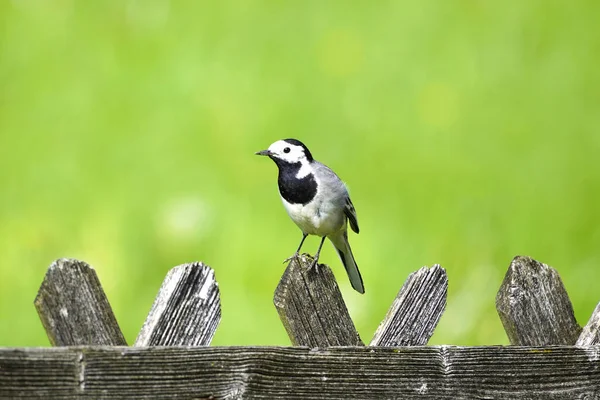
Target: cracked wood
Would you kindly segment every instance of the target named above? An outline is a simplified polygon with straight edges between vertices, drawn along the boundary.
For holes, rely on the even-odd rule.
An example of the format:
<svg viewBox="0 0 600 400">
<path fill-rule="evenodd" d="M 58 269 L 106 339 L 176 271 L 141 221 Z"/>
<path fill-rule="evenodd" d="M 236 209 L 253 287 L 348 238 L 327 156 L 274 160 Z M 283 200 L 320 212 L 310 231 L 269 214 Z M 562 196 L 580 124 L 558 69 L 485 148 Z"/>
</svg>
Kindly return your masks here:
<svg viewBox="0 0 600 400">
<path fill-rule="evenodd" d="M 135 346 L 172 346 L 176 345 L 205 346 L 210 344 L 221 318 L 221 310 L 219 290 L 213 270 L 199 261 L 175 267 L 168 272 L 143 326 L 135 342 Z"/>
</svg>

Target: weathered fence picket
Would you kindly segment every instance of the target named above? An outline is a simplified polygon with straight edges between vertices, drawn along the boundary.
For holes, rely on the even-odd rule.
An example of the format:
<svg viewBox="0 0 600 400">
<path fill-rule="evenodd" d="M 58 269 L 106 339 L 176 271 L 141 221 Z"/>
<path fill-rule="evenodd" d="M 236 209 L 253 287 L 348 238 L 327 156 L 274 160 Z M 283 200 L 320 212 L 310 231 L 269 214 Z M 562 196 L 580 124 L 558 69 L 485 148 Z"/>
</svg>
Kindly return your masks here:
<svg viewBox="0 0 600 400">
<path fill-rule="evenodd" d="M 310 266 L 312 259 L 303 255 L 290 261 L 275 292 L 274 302 L 292 343 L 307 347 L 208 347 L 221 317 L 219 289 L 212 269 L 199 262 L 174 267 L 167 275 L 133 347 L 123 347 L 125 341 L 94 270 L 83 261 L 59 259 L 50 266 L 34 303 L 51 342 L 58 348 L 0 348 L 0 399 L 128 399 L 149 398 L 210 399 L 282 398 L 291 399 L 379 399 L 383 398 L 422 399 L 600 399 L 600 303 L 582 330 L 575 319 L 572 306 L 558 273 L 553 269 L 528 257 L 516 257 L 512 262 L 496 298 L 497 309 L 511 343 L 519 346 L 482 346 L 476 347 L 426 346 L 445 308 L 448 285 L 447 273 L 439 266 L 422 268 L 408 277 L 368 346 L 364 346 L 354 326 L 332 272 L 326 265 Z"/>
<path fill-rule="evenodd" d="M 600 344 L 600 302 L 596 307 L 591 316 L 588 322 L 584 328 L 576 343 L 577 346 L 585 346 L 596 345 Z"/>
<path fill-rule="evenodd" d="M 511 344 L 529 346 L 560 345 L 574 345 L 581 332 L 581 328 L 575 318 L 572 305 L 558 272 L 547 265 L 534 260 L 529 257 L 518 257 L 514 258 L 498 293 L 496 300 L 496 306 L 500 317 Z"/>
<path fill-rule="evenodd" d="M 34 303 L 51 344 L 57 346 L 82 345 L 109 345 L 118 346 L 127 344 L 121 331 L 94 269 L 85 262 L 71 259 L 59 259 L 50 265 Z"/>
<path fill-rule="evenodd" d="M 145 322 L 133 346 L 174 346 L 178 345 L 197 346 L 206 346 L 210 344 L 221 318 L 221 311 L 218 285 L 215 279 L 213 270 L 204 264 L 196 262 L 178 266 L 170 270 L 163 283 Z"/>
<path fill-rule="evenodd" d="M 445 270 L 438 265 L 431 268 L 424 267 L 410 275 L 400 290 L 389 311 L 375 333 L 370 346 L 415 346 L 427 344 L 445 309 L 448 285 L 448 280 Z"/>
<path fill-rule="evenodd" d="M 274 304 L 291 341 L 294 346 L 322 347 L 333 346 L 353 346 L 363 345 L 358 333 L 350 316 L 334 276 L 328 265 L 321 264 L 311 267 L 312 259 L 302 255 L 291 259 L 274 294 Z"/>
</svg>

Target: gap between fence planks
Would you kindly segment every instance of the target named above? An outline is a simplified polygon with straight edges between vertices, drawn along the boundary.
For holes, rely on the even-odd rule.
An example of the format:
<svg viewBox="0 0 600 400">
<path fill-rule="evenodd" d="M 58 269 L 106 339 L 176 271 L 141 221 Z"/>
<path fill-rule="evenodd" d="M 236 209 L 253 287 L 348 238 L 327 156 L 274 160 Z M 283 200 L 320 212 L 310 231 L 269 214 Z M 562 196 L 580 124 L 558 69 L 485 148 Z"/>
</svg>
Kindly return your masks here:
<svg viewBox="0 0 600 400">
<path fill-rule="evenodd" d="M 380 399 L 384 398 L 421 399 L 464 399 L 468 398 L 549 400 L 556 399 L 596 399 L 600 394 L 600 345 L 581 348 L 571 346 L 543 347 L 473 347 L 469 348 L 440 346 L 391 348 L 357 346 L 316 350 L 296 347 L 179 347 L 129 348 L 125 347 L 30 349 L 0 349 L 0 398 L 21 399 L 65 399 L 88 398 L 119 399 L 148 398 L 206 399 L 275 398 L 298 399 Z"/>
</svg>

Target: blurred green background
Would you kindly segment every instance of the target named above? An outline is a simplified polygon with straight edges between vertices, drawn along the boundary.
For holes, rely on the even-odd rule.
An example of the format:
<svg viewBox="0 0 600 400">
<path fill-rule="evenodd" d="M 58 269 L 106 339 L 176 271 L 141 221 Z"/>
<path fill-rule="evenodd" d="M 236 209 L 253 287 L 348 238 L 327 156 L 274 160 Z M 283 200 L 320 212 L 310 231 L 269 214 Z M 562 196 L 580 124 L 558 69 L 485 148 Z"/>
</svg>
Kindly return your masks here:
<svg viewBox="0 0 600 400">
<path fill-rule="evenodd" d="M 317 159 L 326 163 L 348 182 L 359 217 L 362 234 L 349 237 L 366 285 L 366 295 L 355 294 L 330 243 L 320 259 L 333 267 L 362 338 L 368 342 L 408 274 L 422 266 L 441 263 L 451 278 L 447 309 L 431 343 L 468 345 L 508 343 L 494 307 L 495 295 L 512 257 L 522 253 L 554 266 L 561 274 L 582 325 L 600 298 L 600 171 L 597 158 L 600 147 L 600 3 L 592 1 L 355 1 L 223 1 L 115 0 L 109 1 L 17 0 L 0 2 L 0 346 L 49 345 L 32 303 L 48 265 L 58 257 L 75 257 L 95 266 L 128 342 L 132 343 L 169 267 L 198 259 L 214 267 L 221 288 L 223 315 L 214 345 L 290 344 L 271 301 L 283 269 L 282 260 L 292 254 L 302 236 L 280 205 L 274 163 L 252 155 L 278 139 L 292 137 L 305 141 Z M 319 241 L 312 237 L 303 248 L 313 254 Z"/>
</svg>

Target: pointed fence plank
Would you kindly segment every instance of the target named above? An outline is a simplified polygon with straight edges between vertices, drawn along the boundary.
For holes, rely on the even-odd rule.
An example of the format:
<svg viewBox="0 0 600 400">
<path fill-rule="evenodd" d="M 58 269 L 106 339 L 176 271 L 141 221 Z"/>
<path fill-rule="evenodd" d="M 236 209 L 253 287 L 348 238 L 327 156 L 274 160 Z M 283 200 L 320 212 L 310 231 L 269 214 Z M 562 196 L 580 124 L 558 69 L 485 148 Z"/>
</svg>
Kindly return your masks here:
<svg viewBox="0 0 600 400">
<path fill-rule="evenodd" d="M 162 285 L 146 320 L 135 342 L 135 346 L 174 346 L 178 345 L 195 346 L 209 346 L 221 318 L 221 311 L 219 289 L 215 278 L 213 269 L 199 262 L 195 262 L 175 267 L 169 271 Z"/>
<path fill-rule="evenodd" d="M 574 345 L 582 331 L 576 320 L 571 302 L 557 271 L 552 268 L 529 257 L 516 256 L 513 260 L 497 295 L 496 300 L 496 307 L 511 344 L 529 346 L 556 345 Z"/>
<path fill-rule="evenodd" d="M 354 346 L 363 345 L 349 314 L 334 276 L 330 268 L 323 264 L 319 264 L 313 268 L 309 267 L 313 259 L 304 255 L 292 259 L 285 271 L 276 289 L 274 297 L 274 304 L 291 341 L 294 346 L 322 347 L 335 346 Z"/>
<path fill-rule="evenodd" d="M 94 269 L 85 262 L 72 259 L 59 259 L 52 263 L 48 269 L 34 303 L 51 344 L 55 346 L 94 345 L 127 345 Z"/>
<path fill-rule="evenodd" d="M 597 399 L 600 395 L 600 345 L 581 348 L 571 346 L 541 347 L 494 346 L 488 347 L 358 347 L 318 349 L 291 347 L 175 347 L 143 348 L 109 347 L 100 348 L 0 349 L 0 399 L 168 399 L 422 399 L 517 399 L 538 400 Z"/>
<path fill-rule="evenodd" d="M 599 303 L 592 314 L 588 322 L 584 328 L 577 341 L 575 345 L 581 346 L 600 345 L 600 303 Z"/>
<path fill-rule="evenodd" d="M 432 268 L 424 267 L 409 275 L 394 301 L 386 316 L 378 328 L 370 344 L 372 346 L 415 346 L 427 344 L 445 309 L 448 286 L 448 278 L 445 270 L 438 265 L 434 265 Z"/>
</svg>

